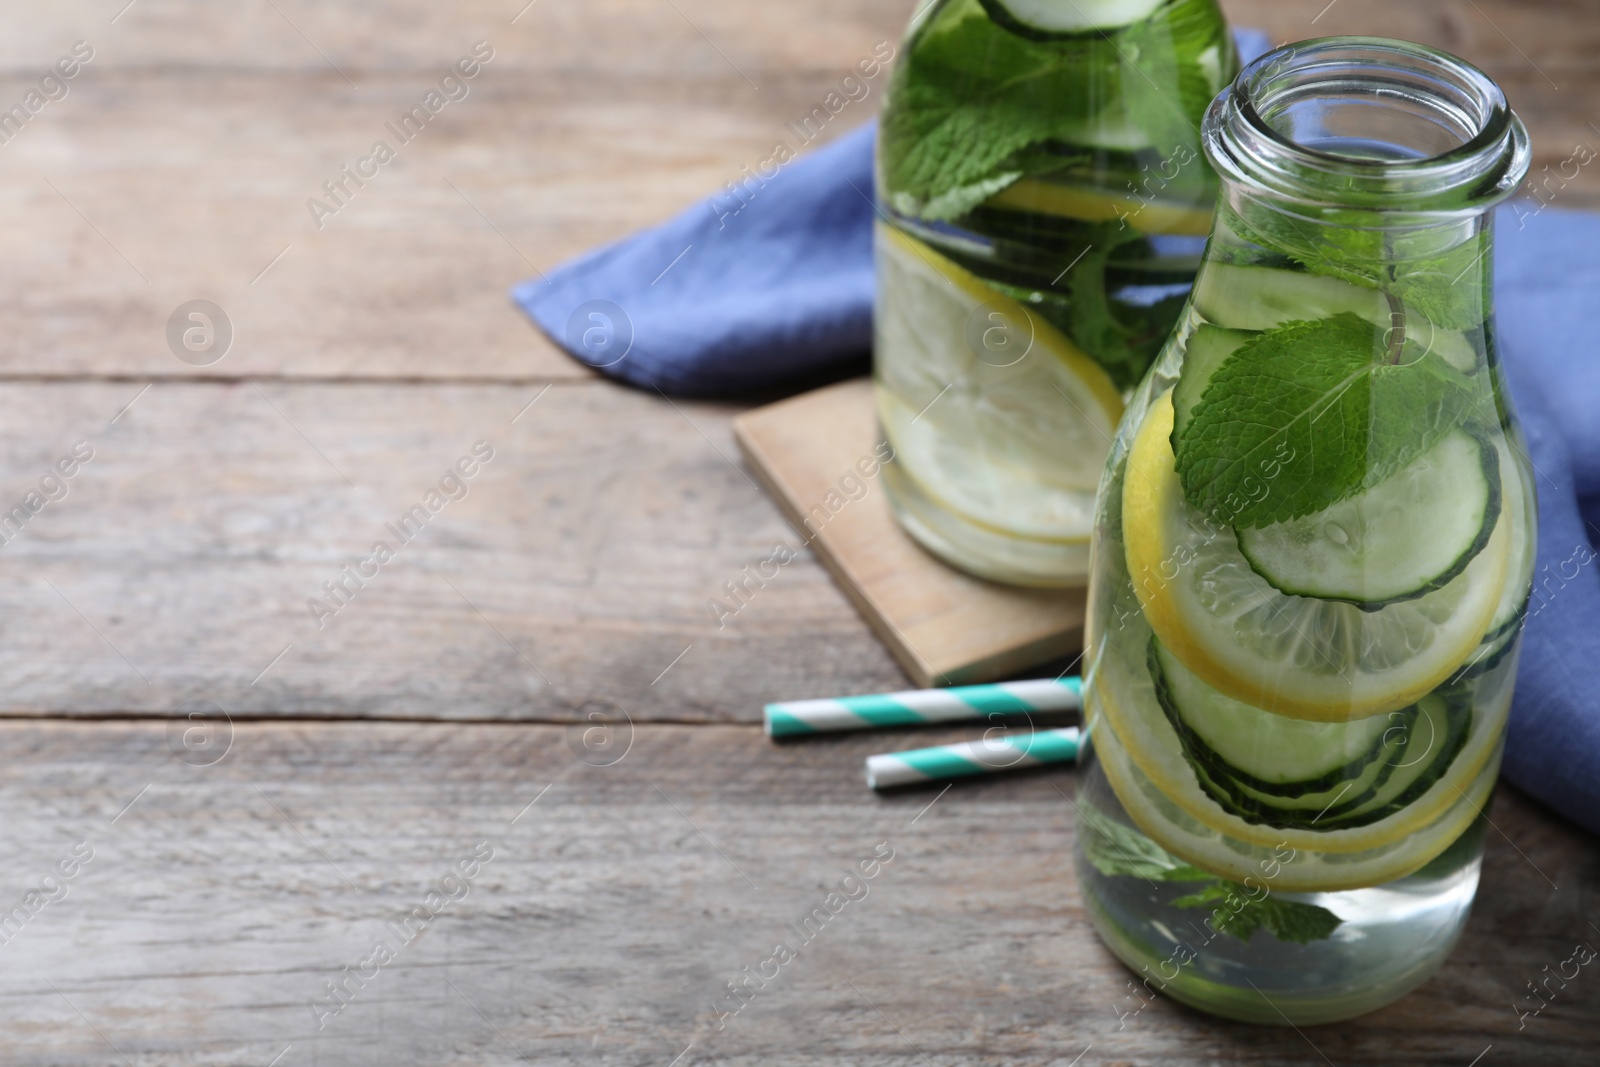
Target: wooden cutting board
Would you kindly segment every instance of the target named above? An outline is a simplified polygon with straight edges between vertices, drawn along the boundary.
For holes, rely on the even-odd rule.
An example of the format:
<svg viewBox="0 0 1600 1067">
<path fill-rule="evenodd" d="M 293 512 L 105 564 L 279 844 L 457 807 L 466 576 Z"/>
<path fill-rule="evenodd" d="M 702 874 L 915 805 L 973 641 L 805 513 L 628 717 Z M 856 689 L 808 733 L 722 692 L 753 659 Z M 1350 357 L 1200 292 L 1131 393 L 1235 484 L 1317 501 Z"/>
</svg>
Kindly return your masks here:
<svg viewBox="0 0 1600 1067">
<path fill-rule="evenodd" d="M 1085 604 L 1083 591 L 1018 589 L 988 582 L 954 570 L 920 548 L 894 522 L 883 490 L 871 380 L 863 378 L 839 383 L 745 413 L 734 420 L 734 432 L 745 457 L 802 538 L 817 555 L 916 684 L 922 687 L 977 683 L 1027 674 L 1059 673 L 1080 653 Z"/>
</svg>

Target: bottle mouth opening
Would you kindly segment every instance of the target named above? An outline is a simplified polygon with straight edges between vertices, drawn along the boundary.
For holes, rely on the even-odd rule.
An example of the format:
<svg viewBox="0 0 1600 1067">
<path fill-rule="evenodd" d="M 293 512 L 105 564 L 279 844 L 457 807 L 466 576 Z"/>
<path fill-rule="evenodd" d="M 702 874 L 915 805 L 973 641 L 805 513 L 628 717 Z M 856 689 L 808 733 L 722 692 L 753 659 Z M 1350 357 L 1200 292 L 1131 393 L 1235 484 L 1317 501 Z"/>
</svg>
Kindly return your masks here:
<svg viewBox="0 0 1600 1067">
<path fill-rule="evenodd" d="M 1528 136 L 1497 85 L 1476 67 L 1451 54 L 1414 43 L 1371 37 L 1328 37 L 1289 45 L 1268 53 L 1242 70 L 1233 85 L 1214 101 L 1206 116 L 1204 138 L 1212 163 L 1224 177 L 1259 186 L 1277 199 L 1295 203 L 1386 210 L 1481 211 L 1514 192 L 1529 164 Z"/>
</svg>

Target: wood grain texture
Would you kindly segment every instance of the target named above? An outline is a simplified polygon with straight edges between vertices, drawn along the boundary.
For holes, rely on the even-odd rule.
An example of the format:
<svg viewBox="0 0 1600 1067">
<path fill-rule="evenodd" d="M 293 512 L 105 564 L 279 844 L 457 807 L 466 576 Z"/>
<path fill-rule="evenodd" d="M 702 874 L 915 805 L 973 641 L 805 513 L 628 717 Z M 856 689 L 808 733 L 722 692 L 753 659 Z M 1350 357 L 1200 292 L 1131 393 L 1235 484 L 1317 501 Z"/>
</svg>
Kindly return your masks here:
<svg viewBox="0 0 1600 1067">
<path fill-rule="evenodd" d="M 530 380 L 587 378 L 591 373 L 553 347 L 509 302 L 508 288 L 583 251 L 676 213 L 769 156 L 779 140 L 801 147 L 784 122 L 806 114 L 878 42 L 895 38 L 906 15 L 898 2 L 777 7 L 730 2 L 636 0 L 534 5 L 512 23 L 524 3 L 141 3 L 111 25 L 101 3 L 0 11 L 0 26 L 19 25 L 0 53 L 0 99 L 8 108 L 76 38 L 98 50 L 63 100 L 48 104 L 0 153 L 0 286 L 22 297 L 0 306 L 0 371 L 13 375 L 258 376 Z M 234 323 L 236 342 L 223 361 L 197 369 L 174 358 L 164 337 L 168 316 L 195 297 L 219 303 Z M 387 131 L 479 39 L 494 48 L 493 61 L 407 145 Z M 321 188 L 383 140 L 398 153 L 335 216 L 314 219 L 308 200 L 337 204 Z M 834 120 L 839 130 L 869 119 L 876 94 Z"/>
<path fill-rule="evenodd" d="M 733 421 L 734 434 L 748 463 L 771 492 L 802 543 L 813 550 L 918 687 L 972 684 L 1013 677 L 1048 663 L 1073 660 L 1081 650 L 1085 605 L 1083 591 L 1029 590 L 998 585 L 959 573 L 920 548 L 895 522 L 882 487 L 872 380 L 860 377 L 742 414 Z"/>
<path fill-rule="evenodd" d="M 1303 1031 L 1228 1025 L 1158 1000 L 1120 1025 L 1128 977 L 1087 927 L 1070 865 L 1073 771 L 1062 769 L 880 799 L 861 785 L 860 760 L 876 748 L 959 736 L 946 730 L 772 746 L 755 727 L 640 726 L 602 758 L 560 727 L 372 724 L 238 724 L 222 761 L 204 768 L 177 762 L 162 724 L 5 724 L 0 789 L 9 847 L 0 903 L 9 910 L 81 841 L 95 852 L 61 899 L 34 914 L 0 950 L 0 1043 L 12 1065 L 264 1065 L 288 1048 L 278 1066 L 416 1063 L 668 1064 L 692 1043 L 681 1063 L 1038 1063 L 1094 1065 L 1309 1064 L 1464 1067 L 1492 1044 L 1484 1064 L 1572 1065 L 1586 1056 L 1600 1002 L 1600 978 L 1585 971 L 1520 1031 L 1512 1006 L 1528 980 L 1591 940 L 1600 860 L 1592 841 L 1557 825 L 1508 790 L 1497 800 L 1482 892 L 1465 940 L 1442 972 L 1411 997 L 1358 1022 Z M 745 1009 L 716 1025 L 726 983 L 758 963 L 880 841 L 895 857 Z M 495 850 L 464 897 L 440 907 L 420 937 L 403 946 L 391 930 L 481 841 Z M 320 1030 L 310 1003 L 385 938 L 396 953 Z"/>
<path fill-rule="evenodd" d="M 729 405 L 673 404 L 597 381 L 541 339 L 504 297 L 509 283 L 677 211 L 762 157 L 853 63 L 905 23 L 910 0 L 627 0 L 462 2 L 67 0 L 0 4 L 0 103 L 8 108 L 75 39 L 93 42 L 96 61 L 0 153 L 0 479 L 0 520 L 79 439 L 95 458 L 0 551 L 0 710 L 13 716 L 173 715 L 183 701 L 214 701 L 237 723 L 0 722 L 0 808 L 8 861 L 0 882 L 0 920 L 84 841 L 96 851 L 63 898 L 0 939 L 0 1059 L 34 1067 L 579 1063 L 692 1063 L 1119 1064 L 1573 1064 L 1593 1057 L 1600 982 L 1586 973 L 1521 1030 L 1513 1005 L 1598 922 L 1596 843 L 1506 790 L 1497 800 L 1482 891 L 1466 938 L 1441 975 L 1403 1002 L 1354 1024 L 1297 1033 L 1227 1025 L 1161 1002 L 1118 1027 L 1127 978 L 1085 926 L 1069 860 L 1071 771 L 968 784 L 947 793 L 873 798 L 859 782 L 865 754 L 962 737 L 952 730 L 770 747 L 753 724 L 764 700 L 899 688 L 904 677 L 821 567 L 803 555 L 719 630 L 707 602 L 792 534 L 737 460 Z M 1321 32 L 1395 33 L 1456 49 L 1505 82 L 1549 163 L 1589 136 L 1600 27 L 1581 0 L 1228 1 L 1230 16 L 1290 40 Z M 318 232 L 304 203 L 478 38 L 493 41 L 497 58 L 460 100 Z M 305 606 L 480 438 L 495 443 L 495 460 L 320 631 Z M 897 861 L 722 1031 L 710 1004 L 878 841 L 893 842 Z M 497 850 L 466 898 L 451 904 L 321 1031 L 309 1005 L 482 840 Z M 238 334 L 225 360 L 196 370 L 170 355 L 163 326 L 176 304 L 198 296 L 223 304 Z M 557 719 L 573 725 L 245 722 L 281 717 Z M 1586 171 L 1558 203 L 1600 205 L 1600 180 Z"/>
<path fill-rule="evenodd" d="M 1234 24 L 1260 27 L 1270 34 L 1275 44 L 1334 34 L 1387 36 L 1421 42 L 1453 52 L 1483 69 L 1503 87 L 1513 107 L 1529 127 L 1535 156 L 1530 180 L 1540 180 L 1547 165 L 1555 172 L 1579 145 L 1600 151 L 1600 110 L 1595 109 L 1600 73 L 1592 59 L 1600 42 L 1600 21 L 1590 0 L 1533 0 L 1526 2 L 1475 0 L 1331 0 L 1284 3 L 1267 0 L 1221 0 L 1225 12 Z M 1552 183 L 1544 197 L 1556 207 L 1600 208 L 1600 173 L 1586 165 L 1570 183 Z"/>
<path fill-rule="evenodd" d="M 78 439 L 96 450 L 60 502 L 47 504 L 0 552 L 0 703 L 8 714 L 168 714 L 180 701 L 203 696 L 240 715 L 570 719 L 590 700 L 610 701 L 638 718 L 755 721 L 768 700 L 903 688 L 902 674 L 737 461 L 726 405 L 674 403 L 596 382 L 539 387 L 167 382 L 142 393 L 136 384 L 0 383 L 0 519 Z M 496 454 L 409 544 L 389 530 L 481 439 Z M 798 556 L 732 617 L 719 619 L 710 602 L 782 544 Z M 360 586 L 343 575 L 383 541 L 396 555 Z M 331 617 L 312 614 L 309 599 L 339 607 L 323 584 L 345 582 L 347 604 Z"/>
<path fill-rule="evenodd" d="M 508 303 L 507 288 L 586 249 L 672 215 L 767 156 L 778 141 L 801 147 L 784 123 L 807 112 L 878 42 L 896 38 L 908 12 L 902 0 L 774 5 L 725 0 L 617 0 L 572 4 L 523 3 L 480 0 L 444 7 L 396 3 L 138 3 L 111 24 L 102 2 L 12 5 L 0 9 L 0 101 L 18 101 L 54 59 L 80 38 L 98 50 L 65 99 L 48 105 L 0 153 L 0 286 L 19 297 L 0 305 L 0 373 L 13 375 L 252 376 L 537 380 L 586 378 L 590 373 L 559 352 Z M 1457 50 L 1502 80 L 1534 132 L 1538 168 L 1567 158 L 1577 143 L 1600 145 L 1590 104 L 1600 78 L 1590 61 L 1600 30 L 1581 2 L 1338 0 L 1330 6 L 1235 0 L 1225 6 L 1237 24 L 1266 26 L 1280 42 L 1333 31 L 1407 36 Z M 341 167 L 353 163 L 479 39 L 497 50 L 466 99 L 452 104 L 320 230 L 306 204 Z M 169 353 L 164 324 L 177 305 L 196 297 L 217 301 L 234 321 L 236 344 L 219 364 L 194 369 Z M 1600 179 L 1587 168 L 1555 200 L 1570 207 L 1600 204 Z M 841 130 L 871 116 L 882 86 L 835 121 Z"/>
</svg>

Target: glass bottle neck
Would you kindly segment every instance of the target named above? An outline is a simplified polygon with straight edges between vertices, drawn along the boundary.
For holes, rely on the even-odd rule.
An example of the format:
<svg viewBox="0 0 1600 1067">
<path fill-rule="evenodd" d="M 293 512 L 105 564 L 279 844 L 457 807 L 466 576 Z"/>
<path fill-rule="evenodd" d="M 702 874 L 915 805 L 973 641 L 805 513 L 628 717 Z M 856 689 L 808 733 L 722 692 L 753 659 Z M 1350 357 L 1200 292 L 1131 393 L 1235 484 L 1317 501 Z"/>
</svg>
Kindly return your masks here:
<svg viewBox="0 0 1600 1067">
<path fill-rule="evenodd" d="M 1527 135 L 1496 84 L 1475 67 L 1447 53 L 1411 43 L 1376 38 L 1338 37 L 1301 42 L 1272 51 L 1246 67 L 1209 108 L 1202 133 L 1207 156 L 1246 215 L 1255 203 L 1314 225 L 1395 231 L 1448 227 L 1483 215 L 1517 189 L 1531 159 Z"/>
<path fill-rule="evenodd" d="M 1530 165 L 1528 137 L 1497 85 L 1482 72 L 1452 55 L 1419 45 L 1376 38 L 1337 37 L 1301 42 L 1269 53 L 1247 67 L 1208 109 L 1203 130 L 1204 150 L 1224 183 L 1218 219 L 1219 243 L 1235 239 L 1337 276 L 1358 275 L 1371 285 L 1401 274 L 1447 275 L 1453 284 L 1477 289 L 1488 284 L 1491 209 L 1515 191 Z"/>
</svg>

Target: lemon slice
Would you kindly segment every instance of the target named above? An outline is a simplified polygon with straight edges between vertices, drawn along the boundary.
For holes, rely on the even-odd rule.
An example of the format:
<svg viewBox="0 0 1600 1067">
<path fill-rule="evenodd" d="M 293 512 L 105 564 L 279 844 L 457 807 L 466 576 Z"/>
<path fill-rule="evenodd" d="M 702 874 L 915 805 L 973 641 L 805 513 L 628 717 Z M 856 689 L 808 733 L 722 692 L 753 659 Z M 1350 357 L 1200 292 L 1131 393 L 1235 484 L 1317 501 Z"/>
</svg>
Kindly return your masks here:
<svg viewBox="0 0 1600 1067">
<path fill-rule="evenodd" d="M 1087 543 L 1092 525 L 1095 492 L 1124 401 L 1108 375 L 1041 316 L 994 289 L 929 246 L 882 223 L 877 228 L 878 286 L 875 359 L 879 417 L 903 473 L 946 509 L 996 533 L 1058 543 Z"/>
<path fill-rule="evenodd" d="M 1332 854 L 1367 853 L 1400 843 L 1415 835 L 1426 843 L 1433 841 L 1429 828 L 1447 814 L 1473 787 L 1498 752 L 1511 705 L 1514 664 L 1505 663 L 1482 677 L 1471 689 L 1472 718 L 1464 741 L 1443 775 L 1404 808 L 1379 821 L 1355 828 L 1326 830 L 1281 828 L 1247 822 L 1222 808 L 1202 788 L 1179 739 L 1159 703 L 1148 665 L 1149 628 L 1135 618 L 1108 635 L 1096 659 L 1092 684 L 1085 688 L 1086 704 L 1116 735 L 1120 752 L 1145 781 L 1191 821 L 1232 840 L 1265 847 L 1284 845 L 1294 849 Z M 1418 737 L 1417 752 L 1406 751 L 1407 765 L 1427 759 L 1442 737 Z"/>
<path fill-rule="evenodd" d="M 1045 180 L 1023 178 L 987 200 L 985 206 L 1098 222 L 1122 220 L 1140 233 L 1194 236 L 1209 236 L 1214 215 L 1209 206 L 1202 209 L 1175 203 L 1141 200 Z"/>
<path fill-rule="evenodd" d="M 1130 759 L 1118 734 L 1100 717 L 1091 727 L 1092 748 L 1117 797 L 1138 829 L 1173 855 L 1203 869 L 1238 882 L 1286 892 L 1331 892 L 1381 885 L 1417 872 L 1449 847 L 1472 824 L 1489 801 L 1498 773 L 1500 750 L 1498 744 L 1483 771 L 1431 825 L 1413 835 L 1360 852 L 1338 853 L 1303 849 L 1281 838 L 1267 845 L 1238 841 L 1194 818 L 1171 801 Z"/>
<path fill-rule="evenodd" d="M 1170 391 L 1154 402 L 1131 447 L 1123 491 L 1123 518 L 1128 567 L 1146 619 L 1165 645 L 1197 676 L 1228 696 L 1269 712 L 1316 721 L 1339 722 L 1406 708 L 1449 678 L 1478 646 L 1499 603 L 1508 574 L 1511 536 L 1504 514 L 1487 544 L 1459 576 L 1437 591 L 1370 612 L 1348 603 L 1283 594 L 1257 575 L 1241 552 L 1232 529 L 1210 522 L 1186 505 L 1170 441 L 1174 410 Z"/>
</svg>

